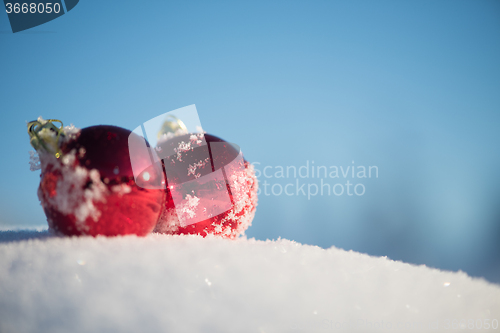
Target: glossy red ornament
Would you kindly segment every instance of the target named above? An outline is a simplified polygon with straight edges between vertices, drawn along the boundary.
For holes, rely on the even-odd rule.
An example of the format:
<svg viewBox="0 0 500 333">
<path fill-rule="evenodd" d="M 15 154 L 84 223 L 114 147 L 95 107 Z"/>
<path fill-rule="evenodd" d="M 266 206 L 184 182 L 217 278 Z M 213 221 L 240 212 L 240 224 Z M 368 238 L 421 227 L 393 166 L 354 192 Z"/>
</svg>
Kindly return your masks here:
<svg viewBox="0 0 500 333">
<path fill-rule="evenodd" d="M 164 210 L 154 231 L 171 234 L 198 234 L 205 237 L 210 234 L 233 239 L 242 234 L 250 226 L 254 216 L 257 203 L 257 180 L 255 176 L 253 166 L 244 160 L 239 148 L 213 135 L 200 133 L 182 135 L 171 138 L 155 147 L 162 160 L 167 182 L 167 193 Z"/>
<path fill-rule="evenodd" d="M 68 235 L 100 235 L 111 236 L 133 234 L 143 236 L 151 232 L 157 223 L 165 198 L 165 191 L 161 189 L 145 189 L 135 183 L 129 155 L 129 135 L 131 135 L 130 142 L 145 140 L 125 129 L 115 126 L 99 125 L 85 128 L 60 144 L 60 158 L 44 151 L 39 151 L 42 172 L 38 195 L 48 220 L 49 228 L 57 233 Z M 163 182 L 163 173 L 150 170 L 147 182 Z M 146 166 L 150 157 L 147 153 L 142 156 L 135 156 L 136 160 L 144 159 Z"/>
</svg>

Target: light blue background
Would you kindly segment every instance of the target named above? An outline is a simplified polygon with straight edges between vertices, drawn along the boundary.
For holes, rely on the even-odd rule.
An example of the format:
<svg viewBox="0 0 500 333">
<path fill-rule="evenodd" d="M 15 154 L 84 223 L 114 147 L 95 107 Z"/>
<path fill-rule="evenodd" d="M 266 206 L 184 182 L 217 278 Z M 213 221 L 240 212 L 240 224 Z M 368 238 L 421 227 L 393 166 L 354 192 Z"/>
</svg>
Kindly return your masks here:
<svg viewBox="0 0 500 333">
<path fill-rule="evenodd" d="M 0 180 L 0 227 L 39 225 L 47 223 L 36 195 L 40 172 L 29 172 L 28 158 L 29 142 L 25 123 L 41 115 L 84 127 L 97 124 L 112 124 L 131 129 L 162 113 L 195 103 L 205 130 L 240 145 L 248 161 L 274 166 L 304 165 L 308 159 L 318 165 L 377 165 L 380 178 L 364 181 L 367 193 L 361 197 L 316 196 L 312 198 L 260 195 L 257 215 L 247 235 L 259 239 L 287 238 L 324 247 L 334 246 L 450 270 L 463 270 L 474 276 L 482 276 L 500 283 L 500 60 L 500 1 L 259 1 L 231 2 L 109 1 L 83 0 L 69 14 L 26 32 L 11 34 L 6 13 L 0 13 L 0 109 L 2 114 Z M 284 179 L 280 184 L 296 181 Z"/>
</svg>

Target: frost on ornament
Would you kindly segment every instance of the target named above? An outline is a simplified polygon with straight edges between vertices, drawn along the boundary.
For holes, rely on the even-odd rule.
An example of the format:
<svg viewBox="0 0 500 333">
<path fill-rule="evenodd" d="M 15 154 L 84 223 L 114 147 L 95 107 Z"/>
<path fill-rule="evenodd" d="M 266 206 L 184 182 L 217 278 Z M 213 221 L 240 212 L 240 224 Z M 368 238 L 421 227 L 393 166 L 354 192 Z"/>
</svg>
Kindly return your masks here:
<svg viewBox="0 0 500 333">
<path fill-rule="evenodd" d="M 159 220 L 154 230 L 155 232 L 171 234 L 198 234 L 203 236 L 212 235 L 233 239 L 243 234 L 250 225 L 257 205 L 257 181 L 253 168 L 244 158 L 239 147 L 207 133 L 202 129 L 195 106 L 193 105 L 172 111 L 149 120 L 133 130 L 134 133 L 148 140 L 149 145 L 143 144 L 142 150 L 154 152 L 151 164 L 161 165 L 166 182 L 160 186 L 166 191 L 166 197 Z M 141 162 L 134 161 L 135 153 L 131 151 L 132 164 L 136 181 L 140 183 Z"/>
<path fill-rule="evenodd" d="M 252 165 L 245 161 L 241 152 L 238 147 L 212 135 L 202 133 L 179 136 L 159 144 L 159 150 L 167 154 L 158 153 L 162 160 L 167 182 L 167 196 L 164 210 L 154 231 L 171 234 L 198 234 L 205 236 L 210 234 L 230 238 L 235 238 L 243 234 L 246 229 L 251 225 L 257 204 L 257 181 Z"/>
<path fill-rule="evenodd" d="M 64 127 L 59 120 L 45 120 L 40 117 L 37 121 L 29 122 L 28 127 L 32 145 L 37 151 L 41 178 L 38 195 L 47 218 L 51 232 L 68 235 L 105 235 L 109 236 L 130 234 L 145 235 L 151 232 L 159 217 L 166 192 L 156 189 L 145 189 L 135 184 L 129 154 L 129 143 L 145 140 L 137 136 L 129 137 L 131 132 L 120 127 L 102 125 L 89 127 L 80 130 L 73 126 Z M 145 171 L 151 176 L 143 182 L 153 183 L 161 183 L 163 177 L 161 171 L 151 168 Z M 31 153 L 31 170 L 38 168 L 36 154 Z M 149 154 L 136 157 L 145 160 L 150 158 Z"/>
<path fill-rule="evenodd" d="M 30 158 L 29 162 L 30 166 L 30 171 L 34 171 L 39 170 L 41 169 L 41 165 L 39 156 L 36 152 L 31 150 L 30 152 L 29 150 Z"/>
</svg>

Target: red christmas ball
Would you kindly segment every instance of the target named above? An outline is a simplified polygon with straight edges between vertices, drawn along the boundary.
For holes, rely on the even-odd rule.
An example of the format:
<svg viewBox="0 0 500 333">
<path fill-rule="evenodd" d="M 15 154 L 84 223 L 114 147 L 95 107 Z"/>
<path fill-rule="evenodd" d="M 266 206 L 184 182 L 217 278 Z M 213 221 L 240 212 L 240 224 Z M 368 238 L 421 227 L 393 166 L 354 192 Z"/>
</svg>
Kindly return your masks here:
<svg viewBox="0 0 500 333">
<path fill-rule="evenodd" d="M 242 234 L 250 226 L 254 216 L 257 203 L 257 190 L 258 184 L 254 172 L 253 166 L 245 160 L 238 147 L 212 135 L 200 133 L 176 136 L 158 144 L 156 150 L 162 160 L 167 184 L 167 193 L 165 203 L 165 208 L 154 231 L 171 234 L 198 234 L 205 237 L 210 234 L 230 238 L 235 238 Z"/>
<path fill-rule="evenodd" d="M 111 236 L 133 234 L 142 236 L 151 232 L 157 223 L 165 198 L 165 191 L 161 189 L 148 189 L 135 183 L 129 155 L 129 144 L 139 143 L 144 139 L 128 130 L 114 126 L 100 125 L 86 128 L 58 142 L 59 150 L 55 155 L 43 150 L 39 151 L 42 172 L 38 195 L 47 217 L 50 230 L 66 235 L 100 235 Z M 149 175 L 142 180 L 147 183 L 159 183 L 163 181 L 163 172 L 150 168 L 143 171 Z M 144 152 L 143 156 L 135 156 L 136 161 L 143 159 L 145 166 L 149 165 L 150 154 Z"/>
</svg>

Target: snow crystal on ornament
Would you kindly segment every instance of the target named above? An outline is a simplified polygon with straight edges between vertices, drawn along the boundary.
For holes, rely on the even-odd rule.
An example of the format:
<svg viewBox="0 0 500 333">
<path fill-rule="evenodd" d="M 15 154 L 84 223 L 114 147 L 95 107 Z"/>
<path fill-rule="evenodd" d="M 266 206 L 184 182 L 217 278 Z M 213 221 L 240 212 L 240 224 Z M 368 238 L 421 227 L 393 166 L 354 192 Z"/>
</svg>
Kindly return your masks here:
<svg viewBox="0 0 500 333">
<path fill-rule="evenodd" d="M 186 129 L 180 128 L 173 132 L 164 133 L 158 137 L 157 145 L 160 145 L 165 142 L 177 136 L 180 136 L 188 134 L 188 130 Z"/>
<path fill-rule="evenodd" d="M 69 125 L 64 127 L 65 138 L 64 140 L 68 142 L 74 139 L 76 136 L 80 131 L 80 129 L 76 127 L 72 124 Z"/>
<path fill-rule="evenodd" d="M 202 139 L 204 139 L 204 134 L 202 133 L 198 133 L 200 134 L 192 134 L 190 137 L 191 144 L 195 144 L 199 146 L 203 142 Z"/>
<path fill-rule="evenodd" d="M 200 173 L 196 173 L 196 170 L 199 166 L 199 168 L 203 168 L 209 161 L 210 163 L 210 158 L 208 157 L 204 160 L 200 160 L 199 162 L 195 163 L 192 165 L 190 164 L 188 168 L 188 171 L 187 176 L 193 175 L 195 178 L 199 178 L 201 175 Z"/>
<path fill-rule="evenodd" d="M 78 230 L 86 230 L 85 220 L 90 217 L 96 222 L 102 213 L 95 207 L 94 202 L 105 202 L 105 195 L 108 191 L 106 186 L 102 181 L 98 170 L 94 169 L 90 170 L 80 166 L 74 166 L 76 150 L 73 150 L 69 153 L 64 155 L 59 162 L 53 155 L 46 153 L 41 153 L 40 159 L 43 170 L 47 170 L 54 175 L 58 175 L 55 190 L 56 195 L 43 197 L 41 189 L 39 189 L 38 194 L 40 201 L 53 207 L 57 207 L 60 212 L 67 215 L 72 214 L 75 216 Z M 89 180 L 91 184 L 87 186 Z"/>
<path fill-rule="evenodd" d="M 32 150 L 30 152 L 29 150 L 30 158 L 29 162 L 30 166 L 30 171 L 34 171 L 39 170 L 41 169 L 41 165 L 39 156 L 37 152 Z"/>
<path fill-rule="evenodd" d="M 190 142 L 186 143 L 183 141 L 181 141 L 178 146 L 179 147 L 174 149 L 174 150 L 177 154 L 177 159 L 178 161 L 182 161 L 182 153 L 190 150 L 191 149 L 191 144 Z"/>
<path fill-rule="evenodd" d="M 177 232 L 179 228 L 183 226 L 181 222 L 178 217 L 177 213 L 175 209 L 165 209 L 161 214 L 158 222 L 153 232 L 160 233 L 164 233 L 171 234 Z"/>
<path fill-rule="evenodd" d="M 188 194 L 183 202 L 179 205 L 177 209 L 177 213 L 179 216 L 181 221 L 187 220 L 188 219 L 192 219 L 196 214 L 196 209 L 200 200 L 197 196 L 192 196 Z"/>
<path fill-rule="evenodd" d="M 123 183 L 119 185 L 115 185 L 111 187 L 111 190 L 121 196 L 132 192 L 132 188 L 128 185 Z"/>
</svg>

